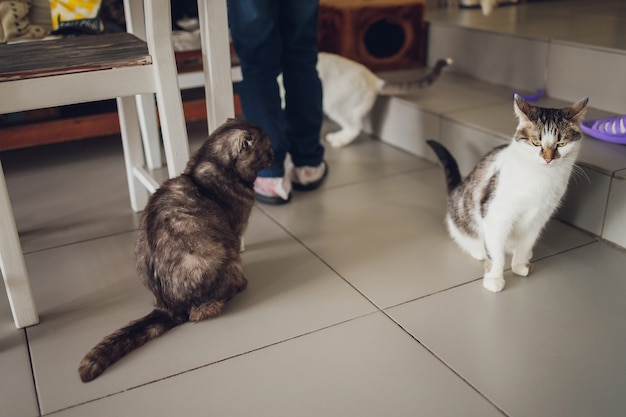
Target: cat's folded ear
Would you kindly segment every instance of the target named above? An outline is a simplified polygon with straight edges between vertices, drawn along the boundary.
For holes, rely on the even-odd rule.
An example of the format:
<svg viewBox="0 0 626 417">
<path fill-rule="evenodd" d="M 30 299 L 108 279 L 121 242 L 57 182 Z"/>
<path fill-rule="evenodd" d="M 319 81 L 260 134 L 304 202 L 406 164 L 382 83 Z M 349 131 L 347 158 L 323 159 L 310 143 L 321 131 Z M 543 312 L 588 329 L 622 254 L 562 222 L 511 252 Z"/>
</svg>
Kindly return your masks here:
<svg viewBox="0 0 626 417">
<path fill-rule="evenodd" d="M 535 114 L 535 108 L 520 96 L 516 93 L 514 96 L 514 110 L 517 117 L 520 122 L 532 122 Z"/>
<path fill-rule="evenodd" d="M 241 152 L 245 150 L 250 148 L 252 145 L 252 141 L 245 134 L 241 134 L 238 139 L 238 152 Z"/>
<path fill-rule="evenodd" d="M 585 114 L 588 102 L 588 96 L 578 101 L 568 108 L 564 109 L 565 117 L 572 121 L 577 123 L 580 122 L 584 115 Z"/>
</svg>

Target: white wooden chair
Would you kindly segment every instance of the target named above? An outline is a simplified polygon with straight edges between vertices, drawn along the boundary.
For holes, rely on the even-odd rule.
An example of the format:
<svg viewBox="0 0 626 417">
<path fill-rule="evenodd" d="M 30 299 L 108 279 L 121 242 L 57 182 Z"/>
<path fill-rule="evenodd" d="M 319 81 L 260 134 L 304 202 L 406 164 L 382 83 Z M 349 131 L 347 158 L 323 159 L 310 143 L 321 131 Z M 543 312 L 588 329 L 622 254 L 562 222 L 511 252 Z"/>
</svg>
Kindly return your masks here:
<svg viewBox="0 0 626 417">
<path fill-rule="evenodd" d="M 147 93 L 156 94 L 168 174 L 171 178 L 182 171 L 189 157 L 188 141 L 171 38 L 170 0 L 144 0 L 145 41 L 129 33 L 106 34 L 4 45 L 0 46 L 0 114 L 85 102 L 116 98 L 118 107 L 131 206 L 134 211 L 142 210 L 150 193 L 160 185 L 144 166 L 145 160 L 135 96 Z M 34 302 L 1 165 L 0 166 L 0 266 L 16 327 L 21 328 L 39 323 L 38 314 Z M 124 0 L 127 18 L 143 3 L 135 0 Z"/>
<path fill-rule="evenodd" d="M 187 72 L 179 73 L 178 78 L 180 90 L 204 87 L 207 111 L 207 121 L 209 134 L 228 119 L 235 117 L 233 92 L 232 83 L 242 80 L 241 70 L 239 66 L 231 67 L 230 40 L 227 17 L 226 0 L 198 0 L 198 10 L 202 51 L 202 61 L 203 71 Z M 137 97 L 137 103 L 144 147 L 148 167 L 157 168 L 161 166 L 161 150 L 159 138 L 152 133 L 156 127 L 155 110 L 153 95 L 146 94 Z M 132 20 L 127 23 L 129 31 L 141 38 L 145 37 L 141 0 L 136 0 L 132 14 Z"/>
</svg>

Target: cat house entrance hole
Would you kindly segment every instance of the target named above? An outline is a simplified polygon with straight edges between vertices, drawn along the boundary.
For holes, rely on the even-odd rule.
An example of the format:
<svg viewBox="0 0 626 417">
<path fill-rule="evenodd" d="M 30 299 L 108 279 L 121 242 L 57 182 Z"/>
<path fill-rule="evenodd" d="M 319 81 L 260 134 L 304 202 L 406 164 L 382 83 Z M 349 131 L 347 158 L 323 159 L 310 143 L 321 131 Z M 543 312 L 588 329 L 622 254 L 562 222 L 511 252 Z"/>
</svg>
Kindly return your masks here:
<svg viewBox="0 0 626 417">
<path fill-rule="evenodd" d="M 400 52 L 406 43 L 406 35 L 403 26 L 400 24 L 383 18 L 376 21 L 369 26 L 364 35 L 363 41 L 366 49 L 369 54 L 374 57 L 380 59 L 388 58 L 392 57 Z"/>
<path fill-rule="evenodd" d="M 320 51 L 338 54 L 362 64 L 373 71 L 385 71 L 419 67 L 423 64 L 424 28 L 424 12 L 426 0 L 320 0 L 319 27 L 318 45 Z"/>
</svg>

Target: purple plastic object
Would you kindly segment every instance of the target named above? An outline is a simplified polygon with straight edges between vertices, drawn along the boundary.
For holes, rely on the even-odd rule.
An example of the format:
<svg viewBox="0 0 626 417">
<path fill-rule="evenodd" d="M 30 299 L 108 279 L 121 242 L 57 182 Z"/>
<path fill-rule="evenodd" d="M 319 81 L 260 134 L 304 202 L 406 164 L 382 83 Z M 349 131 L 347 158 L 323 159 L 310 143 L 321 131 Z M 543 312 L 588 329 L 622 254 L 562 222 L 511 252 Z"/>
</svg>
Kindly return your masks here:
<svg viewBox="0 0 626 417">
<path fill-rule="evenodd" d="M 513 93 L 513 98 L 516 94 L 525 100 L 529 102 L 536 101 L 540 99 L 543 95 L 543 93 L 544 93 L 542 89 L 537 89 L 534 95 L 523 95 L 519 93 Z"/>
<path fill-rule="evenodd" d="M 598 120 L 587 120 L 582 122 L 580 126 L 582 131 L 591 136 L 597 139 L 613 143 L 622 144 L 626 144 L 626 115 L 622 116 L 617 116 L 609 117 Z"/>
</svg>

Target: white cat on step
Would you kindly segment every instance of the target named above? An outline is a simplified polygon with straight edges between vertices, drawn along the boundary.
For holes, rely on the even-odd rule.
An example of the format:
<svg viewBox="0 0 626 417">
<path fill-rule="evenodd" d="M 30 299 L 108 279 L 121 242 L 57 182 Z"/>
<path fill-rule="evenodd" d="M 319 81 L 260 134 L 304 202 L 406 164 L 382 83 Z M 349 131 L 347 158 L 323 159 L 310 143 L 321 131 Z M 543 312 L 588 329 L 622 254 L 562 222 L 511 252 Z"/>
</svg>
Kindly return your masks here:
<svg viewBox="0 0 626 417">
<path fill-rule="evenodd" d="M 352 142 L 361 132 L 364 118 L 370 111 L 378 95 L 399 95 L 408 94 L 431 85 L 437 79 L 444 67 L 452 63 L 451 59 L 440 59 L 426 76 L 414 81 L 402 82 L 385 81 L 361 64 L 338 55 L 327 53 L 319 53 L 317 67 L 323 90 L 323 110 L 325 115 L 342 127 L 339 131 L 328 133 L 325 139 L 334 147 L 344 146 Z M 282 82 L 282 76 L 278 76 L 281 97 L 285 97 Z"/>
</svg>

